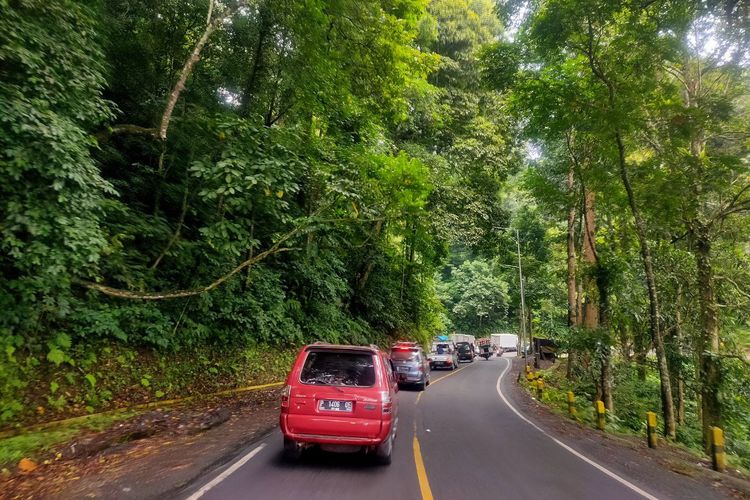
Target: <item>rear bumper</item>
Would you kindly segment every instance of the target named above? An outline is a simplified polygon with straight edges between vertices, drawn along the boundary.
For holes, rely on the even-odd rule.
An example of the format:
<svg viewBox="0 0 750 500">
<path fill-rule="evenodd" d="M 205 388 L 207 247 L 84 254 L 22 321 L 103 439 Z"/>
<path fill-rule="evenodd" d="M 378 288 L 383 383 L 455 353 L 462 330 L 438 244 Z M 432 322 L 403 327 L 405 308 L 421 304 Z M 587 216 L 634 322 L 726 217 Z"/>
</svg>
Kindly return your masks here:
<svg viewBox="0 0 750 500">
<path fill-rule="evenodd" d="M 398 377 L 398 383 L 418 383 L 422 381 L 425 376 L 421 373 L 412 373 L 406 374 L 401 372 Z"/>
<path fill-rule="evenodd" d="M 432 363 L 431 361 L 431 366 L 435 368 L 450 368 L 454 366 L 454 363 L 451 361 L 433 361 Z"/>
<path fill-rule="evenodd" d="M 362 446 L 375 446 L 381 444 L 387 439 L 391 432 L 392 424 L 392 420 L 383 421 L 379 433 L 374 437 L 363 437 L 339 435 L 318 434 L 294 432 L 290 429 L 288 419 L 288 414 L 282 413 L 280 416 L 280 428 L 285 438 L 299 443 L 312 444 L 332 444 Z"/>
</svg>

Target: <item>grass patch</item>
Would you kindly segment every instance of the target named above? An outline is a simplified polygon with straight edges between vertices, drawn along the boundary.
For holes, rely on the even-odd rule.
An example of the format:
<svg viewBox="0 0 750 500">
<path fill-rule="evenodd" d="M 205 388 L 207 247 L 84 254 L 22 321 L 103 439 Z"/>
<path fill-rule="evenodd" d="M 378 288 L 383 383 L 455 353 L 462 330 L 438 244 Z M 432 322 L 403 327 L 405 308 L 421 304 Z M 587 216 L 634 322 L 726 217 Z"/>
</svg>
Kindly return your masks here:
<svg viewBox="0 0 750 500">
<path fill-rule="evenodd" d="M 72 423 L 64 426 L 45 430 L 33 431 L 4 439 L 0 439 L 0 467 L 13 467 L 23 458 L 29 458 L 34 459 L 51 451 L 55 446 L 70 440 L 83 431 L 100 431 L 106 429 L 114 423 L 132 417 L 137 412 L 123 412 L 109 415 L 93 415 L 84 421 Z"/>
</svg>

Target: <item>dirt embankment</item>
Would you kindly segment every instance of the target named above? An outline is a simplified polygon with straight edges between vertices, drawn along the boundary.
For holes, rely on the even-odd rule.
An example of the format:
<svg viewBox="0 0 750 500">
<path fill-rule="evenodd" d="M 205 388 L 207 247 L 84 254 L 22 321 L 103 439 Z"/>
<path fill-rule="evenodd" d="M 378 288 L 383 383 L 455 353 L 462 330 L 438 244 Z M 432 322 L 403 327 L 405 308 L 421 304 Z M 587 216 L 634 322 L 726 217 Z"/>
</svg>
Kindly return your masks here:
<svg viewBox="0 0 750 500">
<path fill-rule="evenodd" d="M 268 389 L 226 397 L 218 397 L 166 409 L 155 409 L 118 423 L 103 431 L 85 433 L 39 457 L 38 465 L 33 471 L 24 473 L 19 470 L 0 478 L 0 499 L 50 498 L 157 498 L 181 488 L 202 472 L 217 465 L 241 448 L 266 433 L 275 426 L 278 416 L 279 389 Z"/>
</svg>

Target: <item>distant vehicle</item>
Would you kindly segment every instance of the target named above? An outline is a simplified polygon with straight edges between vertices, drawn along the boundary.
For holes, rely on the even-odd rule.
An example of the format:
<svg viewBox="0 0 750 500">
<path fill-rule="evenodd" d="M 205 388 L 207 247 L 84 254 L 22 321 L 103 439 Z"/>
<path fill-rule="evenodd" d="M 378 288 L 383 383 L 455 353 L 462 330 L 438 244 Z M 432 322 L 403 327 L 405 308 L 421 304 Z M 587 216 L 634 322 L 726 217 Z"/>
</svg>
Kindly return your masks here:
<svg viewBox="0 0 750 500">
<path fill-rule="evenodd" d="M 456 350 L 448 343 L 442 343 L 438 342 L 433 344 L 433 351 L 429 357 L 430 369 L 445 368 L 455 370 L 458 366 L 458 358 Z"/>
<path fill-rule="evenodd" d="M 390 464 L 398 420 L 398 407 L 396 395 L 398 384 L 392 370 L 391 362 L 387 355 L 375 346 L 349 346 L 318 343 L 303 347 L 289 374 L 282 394 L 280 420 L 280 427 L 283 434 L 285 458 L 293 460 L 298 459 L 306 448 L 316 446 L 325 451 L 338 452 L 352 452 L 363 451 L 374 456 L 380 464 Z"/>
<path fill-rule="evenodd" d="M 394 373 L 399 384 L 413 384 L 420 390 L 424 390 L 426 386 L 430 384 L 430 363 L 422 349 L 416 342 L 398 342 L 392 346 L 391 353 L 391 358 L 394 368 Z"/>
<path fill-rule="evenodd" d="M 476 344 L 476 340 L 475 336 L 467 334 L 451 334 L 449 337 L 452 342 L 456 345 L 463 342 L 467 342 L 473 346 Z"/>
<path fill-rule="evenodd" d="M 473 362 L 475 356 L 474 349 L 473 345 L 468 342 L 459 342 L 456 344 L 457 350 L 457 356 L 458 362 L 465 361 Z"/>
<path fill-rule="evenodd" d="M 518 335 L 505 333 L 498 334 L 492 334 L 491 339 L 492 343 L 505 350 L 505 352 L 517 352 L 519 342 Z"/>
<path fill-rule="evenodd" d="M 479 356 L 484 358 L 486 360 L 493 355 L 493 347 L 491 344 L 491 338 L 483 338 L 477 339 L 477 342 L 479 350 Z"/>
</svg>

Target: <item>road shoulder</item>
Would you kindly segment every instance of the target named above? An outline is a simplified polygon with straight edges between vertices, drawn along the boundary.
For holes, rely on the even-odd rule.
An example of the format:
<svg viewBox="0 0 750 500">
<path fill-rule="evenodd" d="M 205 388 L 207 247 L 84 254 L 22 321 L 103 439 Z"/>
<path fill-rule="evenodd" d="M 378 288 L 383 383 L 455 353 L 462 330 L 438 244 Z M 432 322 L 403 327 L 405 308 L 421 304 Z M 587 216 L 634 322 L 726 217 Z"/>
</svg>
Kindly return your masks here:
<svg viewBox="0 0 750 500">
<path fill-rule="evenodd" d="M 717 473 L 710 469 L 710 463 L 705 460 L 700 460 L 692 454 L 675 446 L 663 445 L 656 449 L 648 449 L 644 439 L 628 436 L 600 432 L 555 413 L 551 409 L 537 401 L 516 382 L 523 367 L 523 360 L 516 358 L 509 359 L 513 363 L 500 384 L 503 392 L 513 406 L 546 432 L 593 460 L 622 476 L 655 492 L 670 492 L 670 495 L 658 494 L 659 498 L 750 498 L 750 482 L 735 476 Z"/>
</svg>

